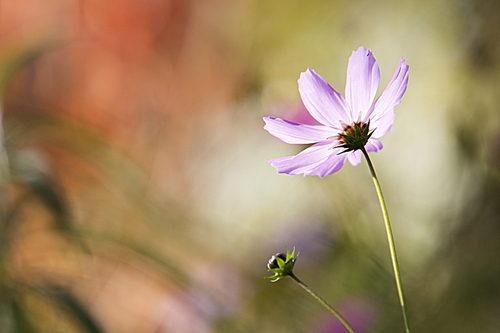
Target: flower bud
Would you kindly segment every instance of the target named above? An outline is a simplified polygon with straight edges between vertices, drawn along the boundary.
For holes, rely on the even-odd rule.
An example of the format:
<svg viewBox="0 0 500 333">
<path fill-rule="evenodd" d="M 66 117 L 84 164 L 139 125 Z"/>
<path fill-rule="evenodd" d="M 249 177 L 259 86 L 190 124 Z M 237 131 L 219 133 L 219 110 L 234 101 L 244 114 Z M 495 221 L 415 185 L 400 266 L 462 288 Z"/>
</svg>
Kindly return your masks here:
<svg viewBox="0 0 500 333">
<path fill-rule="evenodd" d="M 294 275 L 292 271 L 296 260 L 299 254 L 295 255 L 295 248 L 294 248 L 292 254 L 287 247 L 287 254 L 282 253 L 278 253 L 272 256 L 269 260 L 267 266 L 269 271 L 274 273 L 274 275 L 266 278 L 271 279 L 271 282 L 275 282 L 279 280 L 283 277 L 290 275 Z"/>
<path fill-rule="evenodd" d="M 277 263 L 277 258 L 281 258 L 282 260 L 286 261 L 286 254 L 282 253 L 277 253 L 270 258 L 267 265 L 268 269 L 274 269 L 279 268 L 278 261 Z"/>
</svg>

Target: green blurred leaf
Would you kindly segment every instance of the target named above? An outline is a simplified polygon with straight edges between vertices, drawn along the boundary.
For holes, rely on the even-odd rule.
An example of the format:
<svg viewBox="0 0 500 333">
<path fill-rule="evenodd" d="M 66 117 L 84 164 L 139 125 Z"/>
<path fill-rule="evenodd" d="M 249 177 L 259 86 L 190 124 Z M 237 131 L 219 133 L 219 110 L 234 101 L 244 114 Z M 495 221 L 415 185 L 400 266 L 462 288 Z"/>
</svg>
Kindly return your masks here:
<svg viewBox="0 0 500 333">
<path fill-rule="evenodd" d="M 5 333 L 28 333 L 37 332 L 28 314 L 28 309 L 25 305 L 22 298 L 18 292 L 14 289 L 0 285 L 0 332 Z"/>
<path fill-rule="evenodd" d="M 39 177 L 35 178 L 27 178 L 23 179 L 32 187 L 34 193 L 50 211 L 54 217 L 56 230 L 61 232 L 65 236 L 73 237 L 84 251 L 89 252 L 86 245 L 81 237 L 80 233 L 74 228 L 72 214 L 71 216 L 69 205 L 63 193 L 57 188 L 56 184 L 46 177 Z"/>
<path fill-rule="evenodd" d="M 100 326 L 88 312 L 86 308 L 72 295 L 68 292 L 61 288 L 57 286 L 52 285 L 42 291 L 42 294 L 54 300 L 59 304 L 73 317 L 78 320 L 78 321 L 87 332 L 94 333 L 105 333 Z"/>
<path fill-rule="evenodd" d="M 47 37 L 39 36 L 39 38 L 35 38 L 32 40 L 28 40 L 20 38 L 12 40 L 7 45 L 3 45 L 0 51 L 0 96 L 3 95 L 5 88 L 13 74 L 18 70 L 34 60 L 47 51 L 55 47 L 57 43 L 52 40 L 47 39 Z M 44 39 L 41 42 L 40 39 Z"/>
<path fill-rule="evenodd" d="M 175 282 L 179 286 L 187 287 L 186 283 L 189 279 L 187 275 L 178 264 L 168 258 L 165 258 L 165 255 L 156 250 L 152 247 L 145 244 L 138 244 L 131 241 L 128 241 L 122 238 L 111 235 L 84 233 L 83 236 L 88 240 L 108 244 L 114 244 L 116 245 L 132 251 L 137 254 L 142 256 L 146 259 L 150 260 L 154 265 L 156 265 L 165 272 L 170 280 Z"/>
<path fill-rule="evenodd" d="M 13 318 L 17 333 L 26 333 L 37 332 L 32 322 L 27 314 L 27 309 L 17 298 L 13 298 L 11 303 L 12 307 L 12 312 Z"/>
<path fill-rule="evenodd" d="M 34 192 L 42 201 L 53 214 L 56 219 L 57 228 L 62 230 L 71 231 L 72 228 L 70 215 L 68 205 L 63 195 L 62 195 L 55 189 L 55 185 L 48 181 L 43 179 L 38 179 L 34 180 L 28 180 L 28 184 L 30 185 Z"/>
<path fill-rule="evenodd" d="M 17 212 L 21 209 L 25 201 L 30 199 L 31 196 L 35 196 L 47 208 L 54 218 L 56 230 L 60 232 L 65 236 L 74 237 L 83 249 L 87 249 L 74 225 L 74 220 L 72 216 L 68 201 L 63 191 L 51 177 L 50 168 L 44 156 L 36 150 L 32 149 L 24 149 L 12 154 L 11 163 L 11 174 L 22 184 L 28 185 L 33 190 L 18 202 L 7 216 L 7 221 L 9 225 L 16 216 Z"/>
</svg>

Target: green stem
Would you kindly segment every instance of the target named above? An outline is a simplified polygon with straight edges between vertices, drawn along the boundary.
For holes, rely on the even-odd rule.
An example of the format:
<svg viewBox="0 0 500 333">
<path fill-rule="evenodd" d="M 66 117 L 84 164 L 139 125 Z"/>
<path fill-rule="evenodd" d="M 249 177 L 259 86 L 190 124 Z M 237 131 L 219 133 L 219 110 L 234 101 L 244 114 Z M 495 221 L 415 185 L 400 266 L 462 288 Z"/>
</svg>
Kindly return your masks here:
<svg viewBox="0 0 500 333">
<path fill-rule="evenodd" d="M 326 301 L 313 290 L 310 288 L 292 273 L 289 275 L 305 290 L 325 307 L 345 326 L 350 333 L 356 333 L 354 330 L 346 320 Z"/>
<path fill-rule="evenodd" d="M 403 315 L 406 332 L 411 333 L 410 328 L 409 321 L 406 308 L 406 304 L 404 295 L 402 285 L 396 251 L 394 239 L 390 222 L 385 202 L 380 185 L 373 166 L 371 161 L 364 147 L 361 149 L 365 157 L 370 170 L 377 194 L 380 204 L 385 225 L 389 246 L 392 263 L 394 272 L 396 284 Z"/>
</svg>

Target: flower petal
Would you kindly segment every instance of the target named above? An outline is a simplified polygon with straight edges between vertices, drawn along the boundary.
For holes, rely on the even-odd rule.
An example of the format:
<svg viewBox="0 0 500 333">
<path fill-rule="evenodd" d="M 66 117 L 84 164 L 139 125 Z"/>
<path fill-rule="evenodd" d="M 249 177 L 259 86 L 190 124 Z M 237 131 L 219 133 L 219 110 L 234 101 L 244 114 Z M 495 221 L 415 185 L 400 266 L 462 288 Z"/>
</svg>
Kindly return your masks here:
<svg viewBox="0 0 500 333">
<path fill-rule="evenodd" d="M 350 165 L 356 166 L 360 163 L 362 158 L 362 154 L 361 150 L 356 150 L 358 151 L 355 151 L 347 153 L 349 162 L 352 164 Z"/>
<path fill-rule="evenodd" d="M 308 174 L 308 172 L 326 160 L 331 155 L 333 150 L 331 149 L 332 143 L 331 141 L 322 141 L 304 150 L 295 156 L 288 156 L 269 160 L 270 164 L 277 169 L 278 173 L 284 173 L 292 175 L 302 174 L 300 173 Z"/>
<path fill-rule="evenodd" d="M 387 128 L 389 122 L 394 121 L 394 107 L 400 103 L 403 95 L 405 92 L 407 87 L 409 74 L 409 66 L 404 64 L 404 60 L 402 57 L 399 62 L 393 77 L 384 91 L 375 102 L 370 114 L 367 114 L 365 121 L 370 117 L 371 119 L 371 123 L 378 129 L 383 127 Z M 384 134 L 376 133 L 376 137 L 380 137 L 388 132 L 389 128 Z"/>
<path fill-rule="evenodd" d="M 337 129 L 342 129 L 339 121 L 341 120 L 346 123 L 350 123 L 349 108 L 343 96 L 337 92 L 318 74 L 312 69 L 308 68 L 305 72 L 302 72 L 298 81 L 299 93 L 306 108 L 311 115 L 313 117 L 322 124 L 331 126 Z"/>
<path fill-rule="evenodd" d="M 333 136 L 338 133 L 338 132 L 331 128 L 323 125 L 309 125 L 301 124 L 279 118 L 269 117 L 265 117 L 264 120 L 266 124 L 264 127 L 270 134 L 283 141 L 290 144 L 308 144 L 326 140 L 328 137 Z"/>
<path fill-rule="evenodd" d="M 345 163 L 347 158 L 346 154 L 337 154 L 342 150 L 338 149 L 333 149 L 332 154 L 328 158 L 328 159 L 323 162 L 319 164 L 314 168 L 304 172 L 304 175 L 316 175 L 322 177 L 332 174 L 340 170 Z"/>
<path fill-rule="evenodd" d="M 360 112 L 362 111 L 364 116 L 368 112 L 378 89 L 380 78 L 380 73 L 378 65 L 370 50 L 367 50 L 362 46 L 355 51 L 353 51 L 349 59 L 347 71 L 346 85 L 345 92 L 346 100 L 350 107 L 352 120 L 356 121 Z"/>
<path fill-rule="evenodd" d="M 394 112 L 393 111 L 391 112 L 386 114 L 382 117 L 380 118 L 376 118 L 371 122 L 370 126 L 371 128 L 375 128 L 375 130 L 372 136 L 374 138 L 379 138 L 388 133 L 392 127 L 393 124 L 396 116 Z"/>
<path fill-rule="evenodd" d="M 371 137 L 365 146 L 365 150 L 368 152 L 376 152 L 382 149 L 383 147 L 383 145 L 378 139 Z"/>
</svg>

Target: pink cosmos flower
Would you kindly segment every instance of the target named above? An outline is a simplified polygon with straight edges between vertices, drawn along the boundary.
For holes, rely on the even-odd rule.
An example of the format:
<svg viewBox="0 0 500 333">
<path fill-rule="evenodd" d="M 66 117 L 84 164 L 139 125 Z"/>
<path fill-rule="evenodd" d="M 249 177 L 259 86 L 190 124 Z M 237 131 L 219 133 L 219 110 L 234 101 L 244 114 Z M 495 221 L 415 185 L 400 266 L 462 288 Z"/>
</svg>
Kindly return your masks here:
<svg viewBox="0 0 500 333">
<path fill-rule="evenodd" d="M 404 64 L 404 58 L 400 60 L 393 77 L 381 95 L 373 102 L 379 85 L 380 75 L 378 65 L 371 51 L 364 47 L 360 47 L 349 57 L 345 93 L 345 98 L 337 92 L 318 74 L 314 70 L 309 68 L 301 74 L 298 83 L 300 96 L 308 112 L 318 121 L 321 125 L 306 125 L 278 118 L 270 117 L 263 118 L 266 124 L 264 128 L 272 135 L 289 144 L 314 144 L 296 155 L 278 158 L 269 160 L 270 164 L 280 173 L 295 175 L 300 174 L 324 177 L 340 170 L 347 158 L 354 167 L 361 162 L 362 152 L 358 146 L 353 149 L 346 149 L 346 141 L 344 137 L 359 134 L 355 129 L 360 129 L 369 134 L 364 136 L 363 146 L 367 152 L 375 152 L 382 149 L 383 145 L 378 139 L 390 131 L 395 118 L 394 107 L 399 104 L 407 86 L 409 66 Z"/>
</svg>

